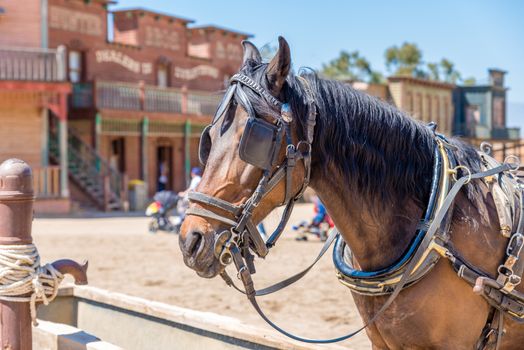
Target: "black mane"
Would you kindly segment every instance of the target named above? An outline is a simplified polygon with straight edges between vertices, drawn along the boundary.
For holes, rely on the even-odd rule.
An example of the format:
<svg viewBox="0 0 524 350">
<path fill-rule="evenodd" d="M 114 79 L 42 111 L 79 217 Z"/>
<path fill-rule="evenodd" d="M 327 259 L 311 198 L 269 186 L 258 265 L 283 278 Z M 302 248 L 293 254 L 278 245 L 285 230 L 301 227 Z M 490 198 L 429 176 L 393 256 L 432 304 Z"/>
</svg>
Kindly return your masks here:
<svg viewBox="0 0 524 350">
<path fill-rule="evenodd" d="M 299 127 L 298 134 L 303 140 L 307 110 L 304 87 L 305 80 L 313 93 L 317 108 L 317 121 L 313 146 L 314 176 L 332 176 L 332 171 L 338 171 L 345 179 L 348 186 L 368 202 L 371 208 L 389 204 L 400 205 L 408 198 L 413 198 L 423 209 L 427 203 L 432 176 L 433 154 L 435 144 L 433 132 L 425 125 L 409 116 L 395 107 L 379 99 L 354 89 L 349 85 L 337 81 L 322 79 L 312 72 L 307 72 L 299 76 L 290 75 L 280 97 L 281 100 L 290 104 L 294 116 L 298 121 Z M 472 173 L 480 171 L 480 159 L 474 148 L 456 139 L 451 139 L 450 143 L 456 147 L 454 154 L 458 163 L 471 169 Z M 263 85 L 266 80 L 264 75 L 267 64 L 251 64 L 247 63 L 242 69 L 242 73 L 253 77 Z M 273 110 L 257 95 L 250 93 L 250 99 L 258 113 L 264 115 L 279 113 Z M 473 184 L 465 187 L 467 197 L 480 210 L 480 199 L 477 195 L 480 188 Z"/>
</svg>

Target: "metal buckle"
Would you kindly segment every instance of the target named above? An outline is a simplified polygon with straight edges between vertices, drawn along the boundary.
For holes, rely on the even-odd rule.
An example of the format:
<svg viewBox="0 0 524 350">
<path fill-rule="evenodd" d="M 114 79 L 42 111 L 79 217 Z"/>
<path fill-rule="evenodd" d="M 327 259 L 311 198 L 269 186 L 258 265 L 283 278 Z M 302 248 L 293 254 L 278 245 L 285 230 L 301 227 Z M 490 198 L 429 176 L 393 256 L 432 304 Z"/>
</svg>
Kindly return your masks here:
<svg viewBox="0 0 524 350">
<path fill-rule="evenodd" d="M 508 245 L 506 249 L 506 253 L 508 256 L 512 256 L 518 259 L 524 244 L 524 236 L 520 233 L 516 232 L 518 233 L 513 234 L 510 239 L 508 243 Z M 514 253 L 515 248 L 516 249 L 517 249 L 516 253 Z"/>
</svg>

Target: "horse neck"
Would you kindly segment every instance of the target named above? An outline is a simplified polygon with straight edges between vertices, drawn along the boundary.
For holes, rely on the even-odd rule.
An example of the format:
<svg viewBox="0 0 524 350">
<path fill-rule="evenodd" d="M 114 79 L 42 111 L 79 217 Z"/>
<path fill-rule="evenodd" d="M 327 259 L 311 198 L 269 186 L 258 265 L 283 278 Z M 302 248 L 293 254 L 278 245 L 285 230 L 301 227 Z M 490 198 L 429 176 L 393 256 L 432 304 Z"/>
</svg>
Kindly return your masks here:
<svg viewBox="0 0 524 350">
<path fill-rule="evenodd" d="M 406 200 L 401 207 L 392 203 L 384 206 L 384 210 L 378 216 L 375 208 L 371 208 L 366 205 L 367 201 L 347 187 L 342 185 L 345 180 L 339 176 L 335 175 L 329 178 L 316 179 L 311 185 L 326 207 L 335 224 L 345 241 L 349 246 L 359 266 L 365 270 L 376 270 L 390 265 L 399 258 L 406 249 L 414 235 L 421 215 L 420 209 L 413 200 Z M 334 169 L 333 174 L 337 173 Z"/>
</svg>

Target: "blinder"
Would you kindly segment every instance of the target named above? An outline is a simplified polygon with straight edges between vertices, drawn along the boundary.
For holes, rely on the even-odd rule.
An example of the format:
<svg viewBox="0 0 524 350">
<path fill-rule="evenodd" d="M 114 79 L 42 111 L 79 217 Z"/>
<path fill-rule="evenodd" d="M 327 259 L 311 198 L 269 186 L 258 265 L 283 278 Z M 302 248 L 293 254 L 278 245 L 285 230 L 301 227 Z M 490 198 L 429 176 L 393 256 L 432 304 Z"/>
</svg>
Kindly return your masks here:
<svg viewBox="0 0 524 350">
<path fill-rule="evenodd" d="M 259 118 L 250 117 L 247 122 L 240 142 L 239 151 L 240 158 L 244 161 L 264 170 L 270 170 L 275 164 L 281 144 L 283 129 L 279 124 L 273 124 Z"/>
<path fill-rule="evenodd" d="M 201 135 L 199 146 L 199 161 L 204 167 L 210 154 L 211 144 L 210 130 L 212 126 L 218 122 L 227 111 L 234 99 L 238 98 L 240 104 L 247 112 L 249 116 L 243 133 L 240 141 L 239 150 L 240 159 L 248 163 L 264 170 L 269 170 L 275 165 L 279 152 L 283 135 L 283 130 L 282 123 L 278 121 L 274 124 L 256 116 L 254 109 L 244 91 L 236 85 L 232 85 L 227 91 L 214 116 L 212 123 L 205 127 Z"/>
</svg>

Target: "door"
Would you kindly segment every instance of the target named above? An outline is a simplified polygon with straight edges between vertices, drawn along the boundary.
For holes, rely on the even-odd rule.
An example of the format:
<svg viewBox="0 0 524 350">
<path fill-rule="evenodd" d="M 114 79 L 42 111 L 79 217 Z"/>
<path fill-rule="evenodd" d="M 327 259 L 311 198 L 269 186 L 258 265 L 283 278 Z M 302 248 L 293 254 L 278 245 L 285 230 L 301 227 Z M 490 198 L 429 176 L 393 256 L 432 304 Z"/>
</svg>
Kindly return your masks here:
<svg viewBox="0 0 524 350">
<path fill-rule="evenodd" d="M 111 141 L 111 150 L 109 162 L 111 167 L 123 173 L 126 171 L 125 154 L 125 138 L 121 137 Z"/>
<path fill-rule="evenodd" d="M 170 145 L 161 145 L 157 147 L 157 172 L 156 176 L 157 180 L 157 191 L 168 190 L 172 190 L 173 176 L 173 147 Z"/>
<path fill-rule="evenodd" d="M 162 64 L 163 65 L 158 65 L 157 70 L 157 85 L 160 87 L 166 87 L 169 85 L 168 76 L 168 68 L 167 66 Z"/>
</svg>

